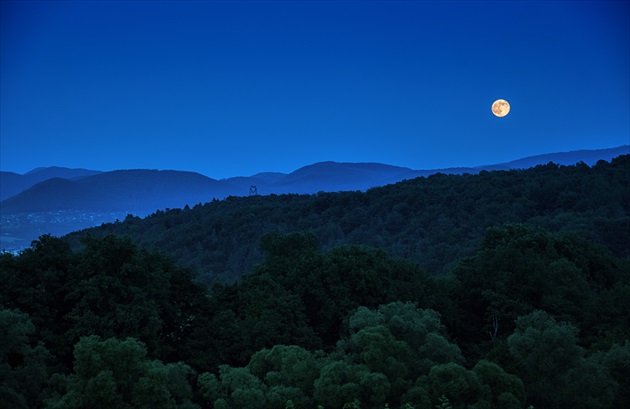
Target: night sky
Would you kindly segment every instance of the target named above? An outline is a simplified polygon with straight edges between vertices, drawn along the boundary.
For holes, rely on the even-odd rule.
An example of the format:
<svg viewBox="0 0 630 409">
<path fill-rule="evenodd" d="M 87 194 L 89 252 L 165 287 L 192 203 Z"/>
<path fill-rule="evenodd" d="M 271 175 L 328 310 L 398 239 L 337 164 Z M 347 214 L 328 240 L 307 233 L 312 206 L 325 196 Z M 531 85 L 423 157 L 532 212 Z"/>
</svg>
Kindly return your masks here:
<svg viewBox="0 0 630 409">
<path fill-rule="evenodd" d="M 218 179 L 267 171 L 288 172 L 319 161 L 374 162 L 424 169 L 499 163 L 535 154 L 574 150 L 608 148 L 630 143 L 630 14 L 628 1 L 419 1 L 191 2 L 158 1 L 1 1 L 0 170 L 22 173 L 43 165 L 106 170 L 140 168 L 190 170 Z M 504 118 L 493 117 L 490 104 L 500 97 L 510 102 L 512 111 Z"/>
</svg>

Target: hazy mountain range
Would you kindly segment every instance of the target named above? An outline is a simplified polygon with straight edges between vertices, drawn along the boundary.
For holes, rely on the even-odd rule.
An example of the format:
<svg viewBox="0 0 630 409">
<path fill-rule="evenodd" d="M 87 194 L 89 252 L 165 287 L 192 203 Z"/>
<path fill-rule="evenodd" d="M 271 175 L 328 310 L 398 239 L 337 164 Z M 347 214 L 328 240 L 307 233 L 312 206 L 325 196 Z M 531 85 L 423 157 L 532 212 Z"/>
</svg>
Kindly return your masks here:
<svg viewBox="0 0 630 409">
<path fill-rule="evenodd" d="M 630 145 L 615 148 L 596 150 L 586 150 L 538 155 L 515 160 L 507 163 L 468 167 L 425 170 L 419 170 L 377 163 L 353 163 L 321 162 L 306 166 L 288 174 L 272 172 L 261 173 L 247 177 L 236 177 L 218 180 L 193 172 L 165 170 L 121 170 L 102 172 L 94 170 L 53 167 L 35 169 L 23 175 L 10 172 L 0 172 L 0 212 L 4 214 L 78 210 L 99 212 L 108 211 L 124 211 L 143 214 L 166 208 L 178 208 L 232 196 L 244 196 L 250 194 L 250 186 L 256 186 L 259 195 L 290 193 L 306 194 L 324 191 L 363 190 L 435 173 L 460 174 L 466 173 L 475 174 L 483 170 L 505 170 L 531 167 L 551 162 L 562 165 L 571 165 L 581 161 L 590 166 L 601 160 L 610 160 L 617 156 L 630 153 Z"/>
</svg>

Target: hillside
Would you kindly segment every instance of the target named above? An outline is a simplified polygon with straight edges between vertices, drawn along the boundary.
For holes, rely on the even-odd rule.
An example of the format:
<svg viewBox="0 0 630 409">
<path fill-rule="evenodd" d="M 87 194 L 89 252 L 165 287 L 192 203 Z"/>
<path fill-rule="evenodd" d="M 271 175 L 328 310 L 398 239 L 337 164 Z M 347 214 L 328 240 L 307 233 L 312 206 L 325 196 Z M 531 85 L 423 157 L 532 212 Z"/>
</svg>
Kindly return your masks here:
<svg viewBox="0 0 630 409">
<path fill-rule="evenodd" d="M 160 209 L 182 207 L 188 204 L 200 203 L 237 193 L 236 189 L 215 180 L 193 172 L 145 170 L 120 170 L 118 171 L 106 172 L 71 180 L 55 178 L 44 181 L 19 194 L 4 201 L 0 204 L 2 212 L 6 214 L 21 212 L 43 212 L 80 209 L 87 211 L 126 211 L 144 214 Z"/>
<path fill-rule="evenodd" d="M 552 162 L 561 165 L 571 165 L 582 162 L 590 166 L 594 165 L 600 160 L 610 161 L 617 156 L 630 153 L 630 147 L 626 145 L 620 147 L 607 149 L 593 150 L 579 150 L 575 151 L 537 155 L 511 161 L 504 164 L 510 169 L 522 169 L 532 167 L 538 164 Z"/>
<path fill-rule="evenodd" d="M 53 178 L 37 184 L 31 188 L 19 194 L 4 201 L 0 205 L 3 213 L 23 212 L 28 213 L 52 210 L 104 209 L 106 203 L 110 202 L 110 197 L 106 193 L 91 188 L 77 181 L 60 178 Z"/>
<path fill-rule="evenodd" d="M 178 264 L 191 267 L 200 272 L 202 281 L 209 283 L 215 280 L 234 280 L 247 272 L 263 258 L 257 242 L 264 234 L 272 232 L 312 231 L 325 249 L 340 244 L 361 244 L 384 249 L 392 256 L 405 258 L 415 261 L 432 274 L 446 273 L 462 258 L 472 254 L 487 228 L 508 223 L 526 223 L 548 229 L 553 232 L 571 232 L 609 249 L 620 258 L 630 257 L 630 155 L 624 155 L 609 162 L 601 161 L 592 167 L 582 164 L 572 166 L 542 165 L 526 170 L 498 171 L 459 175 L 436 174 L 361 192 L 319 193 L 315 195 L 278 195 L 247 197 L 230 197 L 222 201 L 217 200 L 191 208 L 159 211 L 144 219 L 129 216 L 124 222 L 105 225 L 69 235 L 67 239 L 76 244 L 82 235 L 104 236 L 111 233 L 130 236 L 143 247 L 160 250 L 174 259 Z"/>
<path fill-rule="evenodd" d="M 50 179 L 57 178 L 72 180 L 94 175 L 100 173 L 100 171 L 90 170 L 78 168 L 79 169 L 72 169 L 60 167 L 47 167 L 34 169 L 23 175 L 11 172 L 6 172 L 0 171 L 0 202 L 30 188 L 39 183 Z"/>
<path fill-rule="evenodd" d="M 288 174 L 273 172 L 265 172 L 247 177 L 242 176 L 218 180 L 193 172 L 166 170 L 121 170 L 106 172 L 53 167 L 36 169 L 24 175 L 7 172 L 0 172 L 2 184 L 2 201 L 0 205 L 0 212 L 4 215 L 23 212 L 47 212 L 80 209 L 87 212 L 126 211 L 142 215 L 167 208 L 180 208 L 231 196 L 248 196 L 250 186 L 256 186 L 258 194 L 264 195 L 289 193 L 308 194 L 327 192 L 364 190 L 422 176 L 429 176 L 436 173 L 451 174 L 476 174 L 483 170 L 505 170 L 526 168 L 551 162 L 563 165 L 569 165 L 581 162 L 592 166 L 599 160 L 609 160 L 617 156 L 630 153 L 630 147 L 623 146 L 618 148 L 554 153 L 523 158 L 503 164 L 494 164 L 475 167 L 458 167 L 443 169 L 415 170 L 409 168 L 376 163 L 358 163 L 320 162 L 300 168 Z M 54 185 L 48 186 L 51 178 L 61 178 L 71 180 L 77 183 L 71 194 L 61 198 L 54 190 Z M 93 197 L 96 192 L 100 200 L 95 202 Z"/>
<path fill-rule="evenodd" d="M 210 290 L 196 282 L 194 272 L 176 266 L 162 254 L 138 248 L 129 237 L 85 237 L 81 249 L 73 249 L 61 239 L 45 235 L 20 254 L 0 253 L 0 322 L 3 332 L 0 399 L 9 408 L 236 408 L 400 408 L 544 408 L 617 409 L 630 405 L 630 263 L 581 237 L 557 234 L 520 223 L 488 229 L 474 252 L 443 276 L 431 276 L 413 262 L 389 257 L 384 250 L 360 246 L 338 246 L 323 252 L 312 233 L 268 234 L 259 240 L 266 257 L 234 284 L 216 284 Z"/>
</svg>

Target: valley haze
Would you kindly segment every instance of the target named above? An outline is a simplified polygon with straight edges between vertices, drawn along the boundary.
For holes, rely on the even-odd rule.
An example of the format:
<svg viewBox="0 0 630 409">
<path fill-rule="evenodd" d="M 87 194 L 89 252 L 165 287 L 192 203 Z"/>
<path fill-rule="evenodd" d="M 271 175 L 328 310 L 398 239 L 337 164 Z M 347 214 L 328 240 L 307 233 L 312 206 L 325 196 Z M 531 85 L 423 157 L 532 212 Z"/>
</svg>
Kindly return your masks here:
<svg viewBox="0 0 630 409">
<path fill-rule="evenodd" d="M 405 167 L 376 163 L 321 162 L 306 166 L 288 174 L 276 172 L 265 172 L 246 177 L 241 176 L 218 180 L 194 172 L 138 169 L 103 172 L 96 170 L 51 167 L 37 168 L 23 175 L 0 170 L 0 246 L 3 250 L 14 251 L 24 248 L 42 234 L 64 235 L 72 231 L 122 219 L 128 214 L 144 216 L 156 211 L 171 208 L 181 208 L 233 196 L 246 196 L 250 194 L 250 187 L 255 186 L 258 194 L 313 194 L 318 192 L 361 191 L 419 177 L 426 177 L 436 173 L 453 174 L 475 174 L 484 171 L 523 169 L 551 162 L 560 165 L 571 165 L 581 162 L 591 166 L 600 160 L 610 161 L 614 157 L 630 153 L 630 145 L 624 145 L 616 148 L 553 153 L 527 157 L 500 164 L 427 170 L 416 170 Z"/>
</svg>

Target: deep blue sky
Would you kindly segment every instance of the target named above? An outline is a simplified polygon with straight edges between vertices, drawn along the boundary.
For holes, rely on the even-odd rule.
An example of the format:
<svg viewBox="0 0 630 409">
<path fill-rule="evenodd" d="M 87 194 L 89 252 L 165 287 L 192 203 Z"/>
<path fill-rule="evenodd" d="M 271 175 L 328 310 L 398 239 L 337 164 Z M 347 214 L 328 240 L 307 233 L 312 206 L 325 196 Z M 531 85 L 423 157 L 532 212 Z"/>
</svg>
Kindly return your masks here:
<svg viewBox="0 0 630 409">
<path fill-rule="evenodd" d="M 504 162 L 524 156 L 550 152 L 613 147 L 630 143 L 630 15 L 628 1 L 425 1 L 377 2 L 355 1 L 264 2 L 84 1 L 1 1 L 0 169 L 22 173 L 39 166 L 79 167 L 103 170 L 138 168 L 191 170 L 216 178 L 270 171 L 288 172 L 317 161 L 378 162 L 423 169 Z M 494 118 L 489 107 L 498 98 L 508 99 L 513 109 L 506 118 Z"/>
</svg>

